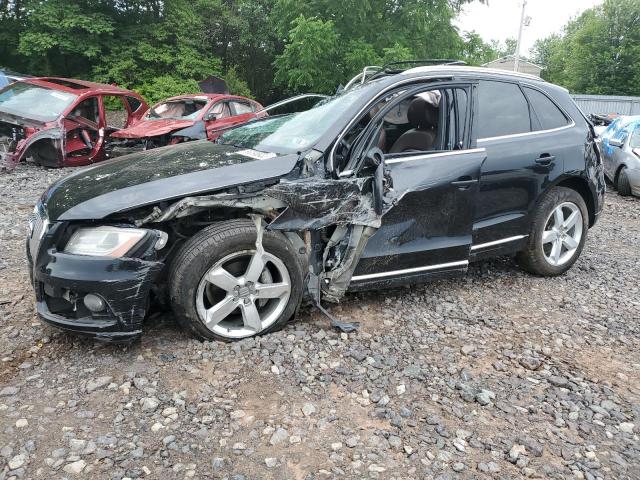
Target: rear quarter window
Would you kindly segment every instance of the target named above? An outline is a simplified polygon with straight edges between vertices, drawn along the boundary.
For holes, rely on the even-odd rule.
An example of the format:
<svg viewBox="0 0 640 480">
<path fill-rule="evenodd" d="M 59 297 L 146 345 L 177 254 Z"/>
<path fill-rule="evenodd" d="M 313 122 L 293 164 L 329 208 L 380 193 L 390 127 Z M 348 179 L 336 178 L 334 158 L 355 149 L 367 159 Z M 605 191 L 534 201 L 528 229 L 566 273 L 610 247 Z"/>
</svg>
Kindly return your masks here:
<svg viewBox="0 0 640 480">
<path fill-rule="evenodd" d="M 531 123 L 528 103 L 518 84 L 493 81 L 480 81 L 478 89 L 478 95 L 479 111 L 477 129 L 477 138 L 483 139 L 531 132 Z"/>
<path fill-rule="evenodd" d="M 535 89 L 524 87 L 524 90 L 536 115 L 540 125 L 536 130 L 548 130 L 563 127 L 569 124 L 569 120 L 561 110 L 543 93 Z"/>
</svg>

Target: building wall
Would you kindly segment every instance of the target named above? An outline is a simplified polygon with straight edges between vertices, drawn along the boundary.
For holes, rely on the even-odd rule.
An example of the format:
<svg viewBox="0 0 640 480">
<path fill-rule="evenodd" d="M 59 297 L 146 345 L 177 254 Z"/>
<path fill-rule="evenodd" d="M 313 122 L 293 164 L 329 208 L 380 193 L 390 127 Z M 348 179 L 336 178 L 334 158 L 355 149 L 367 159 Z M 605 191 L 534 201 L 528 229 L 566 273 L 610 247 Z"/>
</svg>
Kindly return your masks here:
<svg viewBox="0 0 640 480">
<path fill-rule="evenodd" d="M 584 113 L 589 114 L 591 113 L 602 114 L 640 115 L 640 97 L 611 96 L 593 95 L 572 95 L 574 100 Z"/>
<path fill-rule="evenodd" d="M 492 61 L 484 65 L 485 67 L 508 71 L 514 71 L 515 63 L 515 59 L 509 57 L 508 59 Z M 541 71 L 540 67 L 523 61 L 521 61 L 519 65 L 518 71 L 522 73 L 534 75 L 540 78 Z"/>
</svg>

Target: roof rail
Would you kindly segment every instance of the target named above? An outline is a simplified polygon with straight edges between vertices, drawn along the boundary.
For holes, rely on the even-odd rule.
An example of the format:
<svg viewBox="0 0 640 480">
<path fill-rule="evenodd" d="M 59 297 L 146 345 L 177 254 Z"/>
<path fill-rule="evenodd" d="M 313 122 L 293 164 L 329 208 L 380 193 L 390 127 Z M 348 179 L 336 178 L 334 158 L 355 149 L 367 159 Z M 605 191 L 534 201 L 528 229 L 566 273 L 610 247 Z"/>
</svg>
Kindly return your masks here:
<svg viewBox="0 0 640 480">
<path fill-rule="evenodd" d="M 449 65 L 467 65 L 467 63 L 461 60 L 449 59 L 423 59 L 419 60 L 410 60 L 389 62 L 381 67 L 381 71 L 389 71 L 394 73 L 398 73 L 398 71 L 402 71 L 406 69 L 397 68 L 393 69 L 390 67 L 396 67 L 402 65 L 407 65 L 412 67 L 419 66 Z"/>
<path fill-rule="evenodd" d="M 356 84 L 362 84 L 374 79 L 384 76 L 400 73 L 408 69 L 420 66 L 434 66 L 438 65 L 461 66 L 468 65 L 464 61 L 452 59 L 423 59 L 419 60 L 410 60 L 389 62 L 381 66 L 367 66 L 358 74 L 348 82 L 344 89 L 347 90 Z M 404 65 L 407 68 L 399 68 Z"/>
</svg>

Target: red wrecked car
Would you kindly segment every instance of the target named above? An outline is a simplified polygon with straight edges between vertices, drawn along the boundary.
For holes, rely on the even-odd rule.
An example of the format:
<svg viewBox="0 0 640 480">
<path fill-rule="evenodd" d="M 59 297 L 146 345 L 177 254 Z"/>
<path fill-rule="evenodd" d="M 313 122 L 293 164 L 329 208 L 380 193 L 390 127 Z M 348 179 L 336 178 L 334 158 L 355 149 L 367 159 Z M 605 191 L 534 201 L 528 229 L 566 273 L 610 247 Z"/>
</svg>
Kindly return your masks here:
<svg viewBox="0 0 640 480">
<path fill-rule="evenodd" d="M 258 102 L 244 97 L 218 93 L 183 94 L 162 101 L 146 111 L 141 121 L 130 127 L 114 132 L 111 136 L 110 155 L 115 156 L 191 140 L 204 139 L 214 140 L 227 129 L 267 115 L 266 111 Z"/>
<path fill-rule="evenodd" d="M 50 167 L 87 165 L 108 158 L 109 139 L 114 132 L 131 126 L 141 119 L 148 107 L 140 95 L 134 92 L 114 86 L 66 78 L 43 77 L 26 79 L 12 84 L 0 90 L 0 164 L 11 169 L 23 159 L 30 158 L 38 164 Z"/>
</svg>

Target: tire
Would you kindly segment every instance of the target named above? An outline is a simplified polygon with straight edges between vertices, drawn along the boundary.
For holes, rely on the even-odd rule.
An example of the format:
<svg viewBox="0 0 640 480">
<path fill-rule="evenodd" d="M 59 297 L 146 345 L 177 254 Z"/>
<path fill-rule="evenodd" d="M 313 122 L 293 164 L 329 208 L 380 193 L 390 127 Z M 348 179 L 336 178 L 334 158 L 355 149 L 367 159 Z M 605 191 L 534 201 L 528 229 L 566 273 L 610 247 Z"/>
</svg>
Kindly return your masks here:
<svg viewBox="0 0 640 480">
<path fill-rule="evenodd" d="M 627 167 L 623 166 L 620 171 L 618 175 L 616 187 L 619 195 L 624 196 L 629 196 L 632 194 L 631 187 L 627 173 Z"/>
<path fill-rule="evenodd" d="M 580 256 L 586 240 L 588 228 L 588 210 L 582 196 L 575 190 L 563 187 L 554 187 L 544 194 L 532 215 L 532 223 L 526 248 L 517 254 L 516 259 L 522 269 L 534 274 L 544 276 L 557 276 L 566 272 Z M 557 223 L 556 211 L 560 211 L 565 221 L 576 220 L 572 227 L 567 230 L 563 227 L 559 229 L 559 234 L 555 230 Z M 560 248 L 558 255 L 554 255 L 554 248 Z M 571 213 L 576 213 L 576 217 L 571 217 Z M 562 226 L 566 222 L 560 222 Z"/>
<path fill-rule="evenodd" d="M 255 282 L 248 282 L 249 265 L 256 252 L 257 231 L 254 223 L 249 220 L 232 220 L 214 224 L 201 231 L 183 245 L 172 262 L 169 273 L 169 295 L 171 304 L 179 324 L 200 339 L 230 341 L 268 333 L 281 329 L 293 315 L 301 302 L 303 291 L 303 270 L 296 250 L 287 238 L 279 232 L 264 231 L 262 242 L 265 254 L 258 257 L 265 259 L 264 269 L 253 269 L 260 275 Z M 288 288 L 289 292 L 273 298 L 258 298 L 259 295 L 266 295 L 263 289 L 269 285 L 284 292 Z M 252 318 L 255 326 L 255 313 L 253 307 L 258 311 L 260 330 L 249 328 Z M 218 312 L 215 317 L 207 317 L 213 310 Z M 213 319 L 208 327 L 204 317 Z M 233 284 L 232 280 L 240 281 L 243 285 Z M 223 313 L 227 315 L 220 321 Z M 230 277 L 223 274 L 232 273 Z"/>
</svg>

